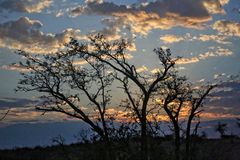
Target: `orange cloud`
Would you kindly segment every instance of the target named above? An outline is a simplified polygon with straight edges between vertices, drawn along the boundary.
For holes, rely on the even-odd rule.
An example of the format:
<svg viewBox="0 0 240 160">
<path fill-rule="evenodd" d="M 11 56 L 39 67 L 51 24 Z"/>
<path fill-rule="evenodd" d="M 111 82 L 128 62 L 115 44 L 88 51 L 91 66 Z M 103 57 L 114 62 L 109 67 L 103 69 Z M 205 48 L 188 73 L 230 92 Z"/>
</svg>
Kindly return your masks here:
<svg viewBox="0 0 240 160">
<path fill-rule="evenodd" d="M 240 37 L 240 23 L 231 21 L 223 20 L 219 20 L 215 22 L 212 26 L 212 28 L 220 32 L 225 35 L 232 36 L 236 36 Z"/>
<path fill-rule="evenodd" d="M 166 1 L 157 1 L 145 3 L 142 3 L 138 5 L 118 5 L 113 2 L 97 1 L 89 1 L 84 5 L 74 8 L 71 12 L 72 15 L 77 16 L 83 14 L 88 14 L 86 15 L 94 14 L 115 17 L 115 26 L 128 28 L 134 33 L 139 33 L 143 35 L 147 35 L 151 30 L 156 29 L 169 29 L 180 26 L 180 27 L 189 28 L 200 29 L 204 28 L 202 24 L 209 21 L 212 19 L 202 1 L 193 1 L 185 0 L 181 1 L 181 5 L 189 9 L 187 11 L 181 9 L 177 0 L 170 0 Z"/>
<path fill-rule="evenodd" d="M 205 42 L 206 41 L 216 41 L 217 43 L 224 44 L 231 44 L 231 42 L 225 40 L 229 37 L 222 35 L 214 35 L 200 34 L 198 38 L 198 40 Z"/>
<path fill-rule="evenodd" d="M 175 13 L 166 13 L 166 17 L 162 17 L 155 13 L 147 13 L 144 11 L 140 11 L 142 12 L 132 13 L 113 13 L 113 16 L 119 17 L 124 20 L 124 24 L 130 24 L 131 31 L 135 33 L 139 33 L 143 35 L 147 35 L 151 30 L 156 29 L 167 30 L 178 26 L 188 28 L 199 29 L 203 29 L 202 23 L 203 23 L 208 21 L 212 19 L 209 17 L 198 18 L 186 17 L 182 17 L 179 15 Z"/>
<path fill-rule="evenodd" d="M 203 3 L 204 7 L 205 6 L 209 13 L 214 14 L 225 14 L 225 10 L 223 8 L 224 5 L 228 4 L 229 0 L 204 0 Z"/>
<path fill-rule="evenodd" d="M 182 58 L 176 61 L 176 64 L 180 64 L 178 65 L 185 64 L 196 63 L 200 61 L 201 60 L 211 57 L 219 57 L 226 56 L 230 56 L 234 53 L 231 50 L 219 47 L 218 46 L 216 51 L 209 51 L 203 54 L 198 55 L 200 56 L 189 58 Z"/>
<path fill-rule="evenodd" d="M 176 64 L 187 64 L 199 62 L 199 58 L 197 57 L 194 57 L 190 58 L 182 58 L 176 61 Z"/>
<path fill-rule="evenodd" d="M 143 72 L 148 71 L 148 68 L 145 66 L 143 66 L 138 68 L 135 70 L 139 73 Z"/>
<path fill-rule="evenodd" d="M 236 115 L 228 113 L 218 113 L 208 112 L 204 112 L 201 114 L 201 118 L 204 120 L 208 120 L 219 119 L 228 119 L 232 118 L 230 119 L 240 118 L 240 116 L 238 115 Z"/>
<path fill-rule="evenodd" d="M 179 36 L 173 35 L 165 35 L 161 37 L 160 36 L 160 40 L 161 40 L 165 43 L 174 43 L 179 42 L 184 40 L 184 38 Z"/>
<path fill-rule="evenodd" d="M 23 67 L 18 64 L 13 64 L 11 65 L 4 65 L 0 67 L 0 69 L 4 70 L 8 70 L 22 72 L 28 72 L 32 70 L 30 69 L 28 69 Z"/>
<path fill-rule="evenodd" d="M 228 49 L 223 49 L 225 48 L 218 47 L 216 51 L 215 52 L 211 51 L 207 52 L 203 54 L 201 54 L 199 55 L 199 59 L 205 59 L 209 57 L 213 57 L 226 56 L 230 56 L 234 53 Z"/>
</svg>

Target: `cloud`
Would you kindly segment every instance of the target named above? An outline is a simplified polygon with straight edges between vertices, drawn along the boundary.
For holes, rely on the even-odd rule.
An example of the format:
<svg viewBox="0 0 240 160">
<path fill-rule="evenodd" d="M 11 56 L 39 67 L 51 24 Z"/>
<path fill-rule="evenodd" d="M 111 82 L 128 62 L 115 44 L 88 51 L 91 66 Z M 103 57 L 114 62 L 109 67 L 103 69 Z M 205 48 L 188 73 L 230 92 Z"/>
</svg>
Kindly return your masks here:
<svg viewBox="0 0 240 160">
<path fill-rule="evenodd" d="M 79 38 L 80 30 L 74 30 L 70 28 L 65 30 L 60 33 L 53 34 L 49 33 L 46 34 L 40 31 L 41 26 L 42 28 L 42 24 L 40 21 L 36 20 L 32 20 L 26 17 L 22 17 L 15 21 L 10 21 L 0 24 L 0 47 L 5 47 L 11 49 L 19 49 L 24 50 L 31 53 L 48 53 L 55 52 L 58 50 L 63 48 L 65 43 L 67 43 L 70 41 L 70 37 L 75 37 Z"/>
<path fill-rule="evenodd" d="M 8 114 L 5 118 L 3 122 L 4 123 L 8 125 L 10 124 L 23 123 L 40 123 L 55 122 L 59 122 L 68 120 L 70 121 L 74 121 L 78 120 L 78 119 L 71 117 L 68 116 L 64 114 L 56 112 L 50 112 L 43 114 L 43 112 L 36 111 L 34 107 L 27 107 L 29 108 L 23 107 L 17 107 L 15 108 L 11 108 Z M 5 114 L 6 110 L 2 110 L 0 113 L 1 115 L 1 112 Z"/>
<path fill-rule="evenodd" d="M 226 20 L 220 20 L 216 21 L 213 25 L 212 28 L 220 32 L 225 35 L 231 36 L 235 36 L 240 37 L 240 23 L 235 22 Z"/>
<path fill-rule="evenodd" d="M 207 52 L 194 57 L 188 58 L 181 58 L 175 62 L 177 63 L 175 64 L 185 64 L 196 63 L 200 61 L 201 60 L 202 60 L 212 57 L 218 57 L 229 56 L 233 55 L 233 52 L 231 50 L 219 47 L 216 47 L 218 48 L 214 51 L 209 51 Z"/>
<path fill-rule="evenodd" d="M 214 14 L 225 14 L 225 10 L 223 8 L 224 5 L 228 4 L 229 0 L 204 0 L 203 3 L 204 7 L 205 6 L 209 13 Z"/>
<path fill-rule="evenodd" d="M 163 41 L 163 42 L 167 44 L 168 43 L 175 43 L 183 41 L 193 41 L 198 40 L 204 42 L 209 41 L 213 41 L 220 44 L 231 44 L 231 42 L 225 40 L 229 38 L 229 37 L 225 35 L 219 34 L 213 35 L 215 34 L 200 34 L 197 36 L 193 36 L 189 33 L 185 33 L 187 34 L 181 36 L 179 35 L 170 35 L 172 34 L 165 35 L 159 38 Z"/>
<path fill-rule="evenodd" d="M 227 113 L 222 113 L 208 112 L 205 112 L 201 113 L 200 117 L 204 120 L 209 120 L 218 119 L 216 120 L 225 119 L 234 119 L 239 118 L 239 115 Z"/>
<path fill-rule="evenodd" d="M 38 101 L 30 99 L 20 98 L 16 98 L 4 97 L 0 97 L 0 110 L 4 109 L 13 108 L 26 107 L 31 106 L 36 103 L 38 102 Z"/>
<path fill-rule="evenodd" d="M 161 37 L 160 36 L 160 40 L 161 40 L 165 43 L 174 43 L 179 42 L 184 40 L 184 38 L 179 36 L 173 35 L 165 35 Z"/>
<path fill-rule="evenodd" d="M 136 73 L 137 71 L 139 73 L 148 71 L 148 68 L 147 67 L 143 65 L 143 66 L 140 67 L 136 69 Z"/>
<path fill-rule="evenodd" d="M 205 121 L 206 120 L 210 120 L 215 119 L 217 120 L 222 119 L 235 118 L 239 118 L 240 110 L 239 106 L 240 100 L 239 101 L 240 91 L 240 82 L 223 82 L 219 87 L 219 89 L 214 91 L 206 101 L 204 107 L 204 111 L 201 115 L 201 119 Z M 57 112 L 45 113 L 48 115 L 42 116 L 42 112 L 39 112 L 34 109 L 33 105 L 40 101 L 35 100 L 20 98 L 14 98 L 2 97 L 0 100 L 0 114 L 5 113 L 8 108 L 11 108 L 9 115 L 6 118 L 4 122 L 8 123 L 31 122 L 45 122 L 54 121 L 73 120 L 77 120 L 63 114 L 55 113 Z M 120 110 L 114 107 L 107 109 L 106 114 L 109 116 L 114 116 L 116 121 L 123 121 L 125 122 L 133 120 L 129 116 L 132 112 Z M 164 113 L 159 114 L 153 113 L 148 115 L 148 120 L 153 120 L 153 117 L 160 121 L 169 121 L 168 116 Z M 184 108 L 181 112 L 180 118 L 185 119 L 188 112 L 188 108 Z M 94 117 L 97 116 L 93 113 L 90 114 Z"/>
<path fill-rule="evenodd" d="M 196 37 L 197 39 L 204 42 L 209 41 L 214 41 L 220 44 L 231 44 L 231 42 L 225 40 L 229 37 L 222 35 L 215 35 L 211 34 L 213 35 L 207 34 L 200 34 L 199 37 Z"/>
<path fill-rule="evenodd" d="M 193 57 L 191 58 L 182 58 L 176 61 L 176 64 L 186 64 L 195 63 L 199 62 L 199 58 L 197 57 Z"/>
<path fill-rule="evenodd" d="M 157 68 L 155 68 L 150 71 L 152 74 L 156 74 L 161 72 L 161 69 Z"/>
<path fill-rule="evenodd" d="M 91 34 L 95 34 L 99 33 L 103 35 L 107 38 L 107 40 L 111 41 L 116 40 L 121 38 L 121 34 L 120 36 L 121 31 L 119 25 L 121 22 L 121 21 L 111 18 L 104 18 L 101 22 L 102 24 L 106 26 L 107 27 L 105 27 L 101 30 L 96 31 L 92 31 Z"/>
<path fill-rule="evenodd" d="M 28 72 L 31 70 L 29 69 L 28 69 L 19 65 L 20 64 L 13 64 L 11 65 L 6 65 L 0 66 L 0 69 L 3 70 L 15 71 L 22 72 Z"/>
<path fill-rule="evenodd" d="M 219 46 L 215 52 L 213 51 L 209 51 L 203 54 L 201 54 L 199 55 L 199 59 L 205 59 L 209 57 L 213 57 L 226 56 L 230 56 L 234 53 L 228 49 L 222 48 L 220 47 Z"/>
<path fill-rule="evenodd" d="M 202 23 L 210 21 L 211 17 L 203 4 L 201 0 L 192 1 L 190 0 L 182 0 L 180 4 L 178 0 L 169 0 L 165 1 L 156 1 L 147 3 L 143 3 L 139 5 L 118 5 L 112 2 L 94 1 L 89 1 L 83 6 L 79 6 L 72 10 L 71 13 L 74 17 L 83 14 L 92 15 L 90 14 L 116 17 L 118 21 L 122 21 L 119 25 L 129 28 L 132 32 L 147 35 L 150 30 L 157 29 L 169 29 L 179 26 L 189 28 L 202 29 L 203 27 Z M 188 10 L 184 9 L 188 7 Z"/>
<path fill-rule="evenodd" d="M 53 1 L 51 0 L 0 0 L 0 13 L 3 10 L 7 10 L 11 12 L 13 11 L 20 12 L 34 13 L 35 12 L 39 13 L 40 12 L 45 8 L 50 6 L 51 5 Z"/>
<path fill-rule="evenodd" d="M 118 40 L 124 38 L 129 40 L 130 44 L 127 49 L 130 51 L 136 51 L 136 46 L 134 42 L 134 34 L 127 34 L 126 32 L 122 32 L 120 27 L 123 23 L 124 22 L 120 19 L 118 18 L 103 18 L 101 21 L 101 22 L 105 27 L 101 29 L 97 30 L 94 30 L 88 33 L 88 34 L 92 35 L 100 33 L 101 34 L 105 37 L 107 41 L 111 41 Z"/>
</svg>

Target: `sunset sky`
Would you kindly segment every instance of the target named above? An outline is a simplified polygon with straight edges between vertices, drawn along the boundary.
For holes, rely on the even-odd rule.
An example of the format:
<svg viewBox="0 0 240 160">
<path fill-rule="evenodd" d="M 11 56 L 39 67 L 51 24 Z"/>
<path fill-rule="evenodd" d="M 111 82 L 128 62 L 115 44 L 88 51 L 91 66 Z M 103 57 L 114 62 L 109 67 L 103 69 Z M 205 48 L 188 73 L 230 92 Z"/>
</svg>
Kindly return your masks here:
<svg viewBox="0 0 240 160">
<path fill-rule="evenodd" d="M 153 73 L 156 68 L 156 61 L 152 51 L 155 47 L 170 48 L 174 56 L 182 56 L 183 58 L 177 62 L 177 67 L 182 75 L 186 75 L 192 82 L 208 82 L 221 77 L 228 77 L 231 75 L 240 75 L 240 0 L 84 0 L 0 0 L 0 115 L 4 115 L 9 108 L 11 113 L 0 124 L 0 148 L 8 147 L 12 147 L 16 145 L 28 145 L 33 142 L 23 143 L 19 140 L 24 133 L 24 128 L 28 135 L 38 132 L 38 136 L 46 131 L 34 128 L 34 126 L 45 126 L 45 129 L 54 126 L 55 130 L 50 134 L 45 134 L 46 137 L 52 136 L 58 134 L 57 130 L 65 125 L 71 126 L 75 126 L 75 131 L 78 131 L 74 122 L 66 122 L 67 117 L 52 113 L 44 115 L 35 111 L 33 106 L 37 101 L 37 94 L 19 92 L 15 93 L 14 90 L 20 77 L 19 71 L 25 71 L 13 64 L 21 60 L 21 58 L 13 52 L 19 49 L 24 50 L 32 54 L 48 54 L 53 53 L 64 48 L 64 44 L 68 43 L 71 36 L 83 42 L 89 34 L 100 33 L 104 34 L 109 41 L 121 38 L 126 38 L 132 41 L 132 48 L 128 51 L 133 57 L 129 60 L 136 65 L 139 70 Z M 204 120 L 209 121 L 225 120 L 228 121 L 240 117 L 240 84 L 235 82 L 229 82 L 222 85 L 222 88 L 214 93 L 214 97 L 206 107 L 206 111 L 202 116 Z M 15 134 L 17 130 L 21 131 L 20 136 Z M 66 133 L 60 129 L 59 133 Z M 59 122 L 65 122 L 60 125 Z M 37 142 L 34 144 L 43 144 Z"/>
</svg>

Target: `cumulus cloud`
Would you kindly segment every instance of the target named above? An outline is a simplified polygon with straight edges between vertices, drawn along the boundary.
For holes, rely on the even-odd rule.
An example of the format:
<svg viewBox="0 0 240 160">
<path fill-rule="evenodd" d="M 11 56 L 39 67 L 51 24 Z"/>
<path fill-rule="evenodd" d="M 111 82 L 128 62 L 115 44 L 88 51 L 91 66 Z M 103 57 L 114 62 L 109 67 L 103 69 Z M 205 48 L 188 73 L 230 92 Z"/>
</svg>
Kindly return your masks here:
<svg viewBox="0 0 240 160">
<path fill-rule="evenodd" d="M 42 23 L 40 21 L 36 20 L 32 20 L 26 17 L 22 17 L 15 21 L 10 21 L 0 24 L 0 47 L 5 47 L 11 49 L 19 49 L 24 50 L 31 53 L 48 53 L 55 52 L 59 49 L 63 48 L 65 46 L 62 44 L 69 42 L 71 36 L 72 37 L 78 37 L 80 33 L 80 30 L 74 30 L 70 28 L 63 31 L 63 32 L 55 34 L 53 34 L 49 33 L 45 34 L 39 30 L 42 26 Z"/>
<path fill-rule="evenodd" d="M 197 57 L 194 57 L 190 58 L 182 58 L 176 61 L 176 64 L 187 64 L 199 62 L 199 58 Z"/>
<path fill-rule="evenodd" d="M 83 14 L 93 14 L 100 15 L 117 17 L 119 21 L 123 21 L 120 24 L 128 27 L 135 33 L 140 33 L 146 36 L 150 30 L 155 29 L 170 29 L 173 27 L 179 26 L 189 28 L 194 28 L 199 29 L 203 28 L 203 23 L 211 20 L 211 17 L 203 4 L 201 0 L 194 1 L 188 0 L 182 0 L 180 4 L 178 0 L 169 0 L 167 1 L 157 1 L 145 3 L 141 3 L 139 6 L 133 5 L 118 5 L 112 2 L 94 1 L 88 1 L 85 6 L 79 6 L 72 10 L 71 13 L 74 17 Z M 188 10 L 184 9 L 188 7 Z"/>
<path fill-rule="evenodd" d="M 94 31 L 90 32 L 93 34 L 99 33 L 104 35 L 109 41 L 116 40 L 121 38 L 120 32 L 121 32 L 119 25 L 121 22 L 122 21 L 111 18 L 106 18 L 102 19 L 101 23 L 106 26 L 102 30 Z"/>
<path fill-rule="evenodd" d="M 203 3 L 206 8 L 207 9 L 209 13 L 214 14 L 225 14 L 225 11 L 223 7 L 224 5 L 228 4 L 229 0 L 204 0 Z"/>
<path fill-rule="evenodd" d="M 0 0 L 0 13 L 2 10 L 6 10 L 12 12 L 12 11 L 21 12 L 25 12 L 30 13 L 37 12 L 37 13 L 41 12 L 44 8 L 49 7 L 52 3 L 54 1 L 50 0 Z"/>
<path fill-rule="evenodd" d="M 179 36 L 173 35 L 165 35 L 161 37 L 160 36 L 160 40 L 161 40 L 165 43 L 174 43 L 179 42 L 184 40 L 184 38 Z"/>
<path fill-rule="evenodd" d="M 229 38 L 229 37 L 225 35 L 219 34 L 202 34 L 195 36 L 193 36 L 189 33 L 184 34 L 186 35 L 176 35 L 168 34 L 161 37 L 160 38 L 163 42 L 167 44 L 168 43 L 175 43 L 183 41 L 194 41 L 198 40 L 203 42 L 212 41 L 213 41 L 220 44 L 230 44 L 232 43 L 226 40 Z"/>
<path fill-rule="evenodd" d="M 240 23 L 235 22 L 226 20 L 219 20 L 215 22 L 212 27 L 214 27 L 212 28 L 220 32 L 225 35 L 232 36 L 236 36 L 240 37 Z"/>
<path fill-rule="evenodd" d="M 209 57 L 213 57 L 226 56 L 231 56 L 233 53 L 231 50 L 219 47 L 218 47 L 216 51 L 209 51 L 203 54 L 201 54 L 199 55 L 199 59 L 205 59 Z"/>
<path fill-rule="evenodd" d="M 176 64 L 185 64 L 196 63 L 200 61 L 201 60 L 202 60 L 212 57 L 218 57 L 229 56 L 233 55 L 233 52 L 230 50 L 225 48 L 217 47 L 216 51 L 214 47 L 213 49 L 215 50 L 211 50 L 207 52 L 194 57 L 188 58 L 182 58 L 176 61 Z"/>
<path fill-rule="evenodd" d="M 229 37 L 223 35 L 219 35 L 207 34 L 201 34 L 196 38 L 199 40 L 204 42 L 207 41 L 214 41 L 220 44 L 231 44 L 231 42 L 225 40 Z"/>
</svg>

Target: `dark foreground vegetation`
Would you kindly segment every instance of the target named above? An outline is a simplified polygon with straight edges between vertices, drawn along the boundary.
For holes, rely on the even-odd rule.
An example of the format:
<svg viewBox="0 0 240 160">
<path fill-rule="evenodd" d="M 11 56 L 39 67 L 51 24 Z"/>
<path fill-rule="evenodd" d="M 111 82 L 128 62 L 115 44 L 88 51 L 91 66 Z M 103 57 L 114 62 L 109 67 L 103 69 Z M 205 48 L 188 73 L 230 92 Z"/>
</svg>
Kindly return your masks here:
<svg viewBox="0 0 240 160">
<path fill-rule="evenodd" d="M 138 138 L 125 142 L 113 142 L 107 146 L 110 148 L 106 150 L 106 145 L 102 142 L 84 143 L 80 143 L 68 145 L 64 145 L 60 144 L 55 146 L 47 147 L 24 148 L 20 148 L 9 150 L 0 150 L 0 160 L 138 160 L 142 158 L 141 155 L 140 142 Z M 209 139 L 197 137 L 192 140 L 191 157 L 192 160 L 239 160 L 240 143 L 240 139 L 235 137 L 230 137 L 219 139 Z M 170 139 L 172 138 L 151 138 L 153 139 L 148 139 L 150 144 L 148 150 L 149 154 L 148 158 L 152 160 L 172 160 L 175 158 L 173 145 L 171 145 L 175 142 Z M 184 157 L 185 151 L 183 144 L 181 147 L 180 155 L 181 159 L 185 159 Z"/>
</svg>

